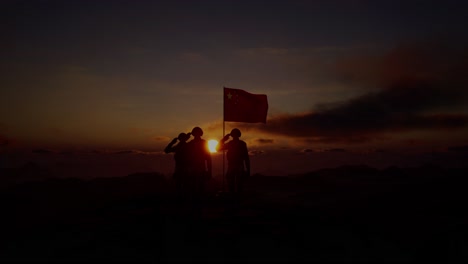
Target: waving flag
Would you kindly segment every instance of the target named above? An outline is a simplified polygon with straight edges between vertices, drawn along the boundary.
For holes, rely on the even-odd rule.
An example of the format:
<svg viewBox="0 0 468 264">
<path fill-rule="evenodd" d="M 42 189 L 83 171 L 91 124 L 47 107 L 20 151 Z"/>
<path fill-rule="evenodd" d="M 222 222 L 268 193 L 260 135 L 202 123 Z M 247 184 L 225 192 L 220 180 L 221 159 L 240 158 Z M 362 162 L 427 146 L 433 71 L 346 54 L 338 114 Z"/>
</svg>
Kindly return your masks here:
<svg viewBox="0 0 468 264">
<path fill-rule="evenodd" d="M 226 88 L 225 86 L 224 91 L 224 121 L 229 122 L 263 123 L 266 123 L 267 113 L 268 109 L 268 105 L 267 96 L 263 94 L 252 94 L 240 89 Z"/>
</svg>

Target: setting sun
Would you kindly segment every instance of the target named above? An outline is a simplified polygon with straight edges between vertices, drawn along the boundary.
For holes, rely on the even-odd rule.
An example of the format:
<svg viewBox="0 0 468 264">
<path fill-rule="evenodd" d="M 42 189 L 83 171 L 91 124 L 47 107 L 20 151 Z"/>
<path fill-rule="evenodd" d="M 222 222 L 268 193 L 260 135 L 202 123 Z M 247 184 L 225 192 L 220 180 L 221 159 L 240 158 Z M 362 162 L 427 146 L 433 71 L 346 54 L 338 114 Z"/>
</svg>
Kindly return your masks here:
<svg viewBox="0 0 468 264">
<path fill-rule="evenodd" d="M 208 143 L 209 151 L 212 153 L 217 152 L 216 150 L 217 144 L 218 146 L 218 141 L 216 140 L 209 140 Z"/>
</svg>

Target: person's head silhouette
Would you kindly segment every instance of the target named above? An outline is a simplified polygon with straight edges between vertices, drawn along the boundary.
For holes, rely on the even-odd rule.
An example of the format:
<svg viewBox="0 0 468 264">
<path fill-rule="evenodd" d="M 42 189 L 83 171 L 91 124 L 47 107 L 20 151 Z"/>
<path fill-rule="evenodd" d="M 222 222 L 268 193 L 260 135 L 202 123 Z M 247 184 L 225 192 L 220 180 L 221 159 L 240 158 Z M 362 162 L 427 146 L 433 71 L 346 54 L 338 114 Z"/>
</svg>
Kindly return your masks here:
<svg viewBox="0 0 468 264">
<path fill-rule="evenodd" d="M 180 133 L 178 137 L 178 140 L 181 142 L 186 142 L 190 137 L 190 133 L 186 134 L 187 133 Z"/>
<path fill-rule="evenodd" d="M 231 135 L 233 139 L 239 139 L 241 136 L 241 131 L 239 129 L 235 128 L 233 129 L 232 130 L 230 134 Z"/>
<path fill-rule="evenodd" d="M 203 130 L 199 127 L 194 127 L 192 130 L 191 134 L 196 138 L 200 138 L 203 134 Z"/>
</svg>

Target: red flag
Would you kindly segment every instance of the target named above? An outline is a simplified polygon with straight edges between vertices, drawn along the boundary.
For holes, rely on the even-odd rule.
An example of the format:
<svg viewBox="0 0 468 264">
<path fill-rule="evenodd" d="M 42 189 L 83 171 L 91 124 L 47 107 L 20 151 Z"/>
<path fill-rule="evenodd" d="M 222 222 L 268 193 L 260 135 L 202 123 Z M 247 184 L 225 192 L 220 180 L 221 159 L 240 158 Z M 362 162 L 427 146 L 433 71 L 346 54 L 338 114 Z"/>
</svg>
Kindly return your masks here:
<svg viewBox="0 0 468 264">
<path fill-rule="evenodd" d="M 252 94 L 240 89 L 224 88 L 224 121 L 238 122 L 255 123 L 266 123 L 267 112 L 268 110 L 268 105 L 267 96 L 263 94 Z"/>
</svg>

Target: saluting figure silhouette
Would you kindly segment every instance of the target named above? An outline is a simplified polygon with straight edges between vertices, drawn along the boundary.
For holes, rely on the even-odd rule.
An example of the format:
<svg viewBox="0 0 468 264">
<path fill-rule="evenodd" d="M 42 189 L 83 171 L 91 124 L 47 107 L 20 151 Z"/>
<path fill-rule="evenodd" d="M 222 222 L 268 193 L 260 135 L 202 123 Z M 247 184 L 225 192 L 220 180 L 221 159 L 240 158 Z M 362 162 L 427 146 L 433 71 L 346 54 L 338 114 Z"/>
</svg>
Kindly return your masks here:
<svg viewBox="0 0 468 264">
<path fill-rule="evenodd" d="M 175 182 L 176 188 L 178 195 L 183 195 L 187 190 L 188 178 L 190 162 L 190 156 L 188 145 L 186 141 L 190 138 L 190 133 L 184 134 L 186 133 L 180 133 L 178 137 L 173 139 L 166 147 L 164 150 L 165 153 L 174 153 L 175 165 L 175 170 L 173 176 Z M 179 141 L 177 145 L 175 144 Z"/>
<path fill-rule="evenodd" d="M 203 130 L 199 127 L 194 127 L 191 133 L 193 135 L 194 139 L 187 143 L 188 144 L 189 162 L 189 175 L 190 187 L 193 193 L 192 194 L 199 198 L 203 193 L 204 189 L 204 185 L 207 180 L 211 178 L 212 174 L 212 161 L 210 152 L 208 146 L 207 141 L 201 138 L 203 134 Z"/>
<path fill-rule="evenodd" d="M 231 131 L 231 133 L 224 136 L 220 141 L 218 146 L 218 150 L 227 150 L 228 169 L 226 174 L 229 192 L 233 193 L 237 193 L 241 192 L 243 184 L 245 180 L 250 174 L 250 159 L 248 153 L 247 145 L 244 141 L 240 140 L 241 133 L 239 129 L 236 128 Z M 232 140 L 226 143 L 230 136 Z"/>
</svg>

